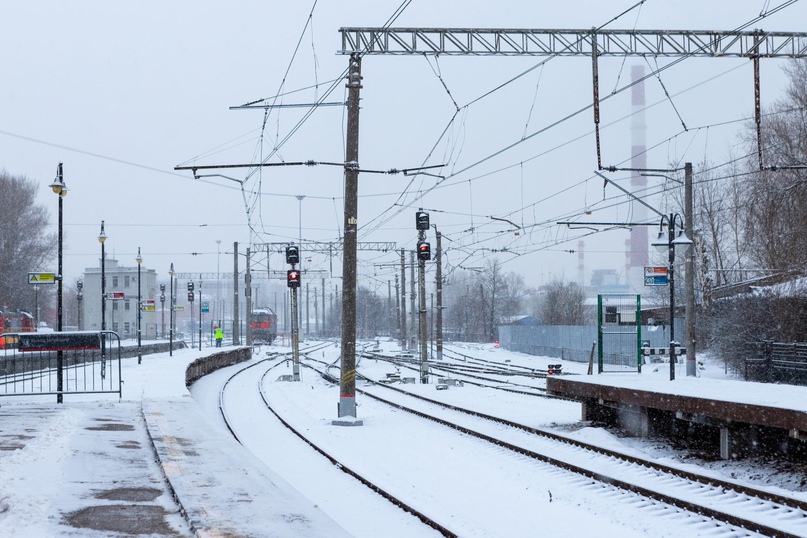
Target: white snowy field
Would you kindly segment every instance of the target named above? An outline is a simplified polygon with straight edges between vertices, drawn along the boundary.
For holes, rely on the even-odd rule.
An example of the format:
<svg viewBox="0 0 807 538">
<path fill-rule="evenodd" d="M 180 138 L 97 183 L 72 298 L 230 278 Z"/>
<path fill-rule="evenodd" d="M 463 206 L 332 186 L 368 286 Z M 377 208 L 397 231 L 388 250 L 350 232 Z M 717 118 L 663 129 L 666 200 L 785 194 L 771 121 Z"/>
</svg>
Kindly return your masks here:
<svg viewBox="0 0 807 538">
<path fill-rule="evenodd" d="M 643 500 L 541 464 L 358 395 L 358 414 L 364 425 L 355 427 L 333 426 L 330 422 L 337 417 L 338 389 L 304 367 L 300 383 L 274 381 L 292 370 L 285 361 L 274 360 L 254 367 L 233 379 L 223 398 L 226 413 L 242 443 L 260 461 L 353 536 L 437 536 L 435 532 L 346 475 L 288 431 L 265 409 L 260 392 L 279 414 L 348 466 L 463 536 L 527 536 L 546 535 L 615 537 L 650 536 L 725 536 L 698 518 L 670 508 L 648 507 Z M 0 536 L 124 536 L 112 533 L 67 531 L 59 519 L 67 505 L 72 511 L 93 503 L 76 477 L 75 461 L 66 456 L 58 438 L 70 439 L 70 449 L 103 451 L 77 420 L 62 420 L 43 426 L 54 440 L 46 451 L 47 443 L 25 444 L 15 450 L 0 450 Z M 223 382 L 244 365 L 231 367 L 201 379 L 188 391 L 184 385 L 184 367 L 201 352 L 186 350 L 144 356 L 141 366 L 135 359 L 123 359 L 124 397 L 66 397 L 64 405 L 55 405 L 55 396 L 29 401 L 0 398 L 0 433 L 4 436 L 39 427 L 16 419 L 35 409 L 55 418 L 67 417 L 88 406 L 138 418 L 141 401 L 149 400 L 149 406 L 193 396 L 213 428 L 224 429 L 218 402 Z M 605 431 L 580 424 L 580 404 L 522 396 L 468 385 L 438 392 L 432 385 L 406 385 L 406 389 L 535 427 L 556 428 L 565 434 L 666 462 L 689 466 L 681 454 L 658 443 L 616 437 Z M 773 489 L 804 496 L 799 477 L 741 462 L 718 462 L 707 465 L 719 476 L 768 484 Z M 484 359 L 542 368 L 559 360 L 529 356 L 487 346 L 466 346 L 451 348 Z M 681 379 L 680 387 L 698 383 L 735 394 L 750 385 L 730 379 L 719 364 L 706 363 L 698 378 Z M 128 467 L 100 453 L 84 473 L 125 479 Z M 357 370 L 371 378 L 381 378 L 395 369 L 382 361 L 361 361 Z M 332 345 L 312 355 L 327 362 L 336 361 L 340 349 Z M 662 364 L 656 372 L 647 367 L 641 376 L 663 378 L 670 372 Z M 584 373 L 586 365 L 564 361 L 565 373 Z M 288 351 L 289 347 L 265 346 L 252 362 L 262 361 L 267 350 Z M 177 537 L 188 533 L 180 522 L 173 521 Z M 157 499 L 170 512 L 170 498 Z M 395 343 L 383 343 L 385 350 L 396 350 Z M 516 381 L 539 384 L 543 382 L 524 378 Z M 786 405 L 793 394 L 781 394 Z M 267 366 L 276 367 L 263 377 Z M 474 419 L 480 429 L 488 426 Z"/>
</svg>

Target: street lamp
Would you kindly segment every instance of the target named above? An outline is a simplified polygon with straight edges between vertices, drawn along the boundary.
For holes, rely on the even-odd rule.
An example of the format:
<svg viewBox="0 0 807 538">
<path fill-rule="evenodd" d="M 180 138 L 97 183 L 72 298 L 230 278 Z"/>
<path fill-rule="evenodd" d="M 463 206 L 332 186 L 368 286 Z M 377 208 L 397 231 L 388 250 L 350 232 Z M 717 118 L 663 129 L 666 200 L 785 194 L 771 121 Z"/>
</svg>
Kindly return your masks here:
<svg viewBox="0 0 807 538">
<path fill-rule="evenodd" d="M 107 238 L 104 229 L 104 222 L 102 219 L 101 224 L 101 229 L 98 240 L 101 245 L 101 348 L 101 358 L 102 372 L 104 371 L 105 365 L 105 341 L 106 319 L 105 315 L 106 305 L 106 291 L 105 268 L 105 255 L 104 244 Z"/>
<path fill-rule="evenodd" d="M 98 240 L 101 245 L 101 330 L 104 331 L 106 330 L 105 306 L 106 302 L 106 291 L 105 268 L 105 255 L 104 244 L 107 238 L 104 229 L 104 221 L 101 221 L 101 229 Z"/>
<path fill-rule="evenodd" d="M 217 272 L 216 295 L 215 318 L 217 323 L 217 327 L 222 327 L 222 314 L 220 310 L 220 248 L 221 240 L 216 240 L 217 246 Z"/>
<path fill-rule="evenodd" d="M 142 364 L 141 335 L 141 269 L 142 259 L 140 251 L 140 247 L 138 247 L 138 253 L 136 258 L 138 275 L 138 290 L 137 313 L 137 327 L 138 349 L 138 364 Z"/>
<path fill-rule="evenodd" d="M 77 293 L 77 297 L 76 295 L 78 310 L 77 315 L 78 323 L 78 330 L 84 330 L 83 323 L 83 311 L 82 307 L 83 295 L 83 280 L 79 279 L 76 283 Z"/>
<path fill-rule="evenodd" d="M 169 356 L 172 356 L 173 348 L 174 322 L 174 290 L 173 286 L 174 276 L 174 265 L 175 264 L 171 263 L 169 272 L 170 282 L 170 301 L 169 324 Z"/>
<path fill-rule="evenodd" d="M 57 168 L 57 175 L 53 182 L 50 186 L 54 193 L 58 195 L 58 271 L 57 280 L 58 284 L 57 293 L 57 331 L 60 332 L 64 329 L 62 324 L 63 316 L 63 207 L 63 199 L 66 195 L 68 190 L 63 179 L 63 165 L 60 161 Z M 61 350 L 57 352 L 57 403 L 63 403 L 63 353 Z"/>
<path fill-rule="evenodd" d="M 662 216 L 659 226 L 658 238 L 651 243 L 662 254 L 666 248 L 668 255 L 668 267 L 670 298 L 669 312 L 670 326 L 670 381 L 675 379 L 676 344 L 674 335 L 675 292 L 674 285 L 674 272 L 675 252 L 676 248 L 680 248 L 684 254 L 691 246 L 693 242 L 685 235 L 683 219 L 680 214 L 672 213 L 668 216 Z M 668 231 L 666 239 L 663 229 L 666 220 Z M 676 236 L 676 224 L 680 230 Z"/>
</svg>

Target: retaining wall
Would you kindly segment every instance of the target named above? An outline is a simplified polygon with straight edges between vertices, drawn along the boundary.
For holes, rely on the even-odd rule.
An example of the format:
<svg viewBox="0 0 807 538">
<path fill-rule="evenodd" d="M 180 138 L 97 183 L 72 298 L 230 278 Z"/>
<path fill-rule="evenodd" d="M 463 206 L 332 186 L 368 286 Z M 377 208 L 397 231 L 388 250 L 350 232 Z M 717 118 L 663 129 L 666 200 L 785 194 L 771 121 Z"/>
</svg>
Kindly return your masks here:
<svg viewBox="0 0 807 538">
<path fill-rule="evenodd" d="M 186 386 L 189 387 L 196 381 L 202 377 L 219 369 L 239 363 L 247 361 L 252 358 L 252 349 L 249 347 L 238 347 L 203 357 L 195 360 L 189 364 L 186 370 Z"/>
</svg>

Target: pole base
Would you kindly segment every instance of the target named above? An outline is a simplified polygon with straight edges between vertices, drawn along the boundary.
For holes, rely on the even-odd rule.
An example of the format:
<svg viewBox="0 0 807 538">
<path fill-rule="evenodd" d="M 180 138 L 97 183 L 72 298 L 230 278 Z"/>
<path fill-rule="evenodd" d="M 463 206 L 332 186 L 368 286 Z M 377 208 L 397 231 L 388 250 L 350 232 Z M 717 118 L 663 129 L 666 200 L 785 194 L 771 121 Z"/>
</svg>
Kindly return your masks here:
<svg viewBox="0 0 807 538">
<path fill-rule="evenodd" d="M 343 418 L 336 419 L 332 421 L 332 425 L 341 426 L 363 426 L 363 420 L 352 417 L 341 417 Z"/>
<path fill-rule="evenodd" d="M 332 425 L 343 426 L 363 426 L 363 420 L 356 418 L 356 405 L 355 396 L 346 396 L 342 395 L 338 404 L 338 418 L 332 421 Z"/>
</svg>

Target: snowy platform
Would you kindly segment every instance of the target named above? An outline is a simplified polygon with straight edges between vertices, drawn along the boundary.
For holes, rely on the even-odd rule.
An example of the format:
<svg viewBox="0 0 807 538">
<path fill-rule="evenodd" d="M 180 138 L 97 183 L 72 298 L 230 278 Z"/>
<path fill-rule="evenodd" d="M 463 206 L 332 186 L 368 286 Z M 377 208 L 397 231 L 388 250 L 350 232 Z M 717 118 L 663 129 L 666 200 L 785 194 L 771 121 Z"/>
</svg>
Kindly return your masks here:
<svg viewBox="0 0 807 538">
<path fill-rule="evenodd" d="M 346 532 L 292 487 L 253 457 L 237 442 L 211 426 L 194 400 L 187 398 L 167 400 L 148 400 L 143 402 L 143 413 L 151 439 L 156 450 L 163 470 L 186 517 L 195 533 L 202 536 L 248 536 L 252 537 L 311 536 L 349 536 Z"/>
<path fill-rule="evenodd" d="M 675 419 L 717 428 L 721 436 L 721 455 L 726 459 L 737 452 L 729 447 L 729 443 L 737 443 L 742 436 L 747 449 L 756 443 L 756 431 L 765 430 L 785 439 L 807 440 L 807 411 L 805 407 L 807 388 L 798 386 L 729 381 L 691 377 L 670 380 L 658 375 L 630 374 L 603 374 L 594 376 L 547 377 L 547 393 L 583 402 L 583 420 L 604 420 L 616 423 L 637 435 L 646 436 L 653 430 L 667 436 L 675 436 L 677 429 Z"/>
<path fill-rule="evenodd" d="M 603 374 L 596 376 L 547 377 L 547 390 L 555 394 L 576 399 L 596 399 L 689 414 L 697 414 L 728 422 L 739 422 L 807 432 L 807 387 L 747 382 L 728 381 L 690 377 L 671 380 L 640 374 Z"/>
</svg>

